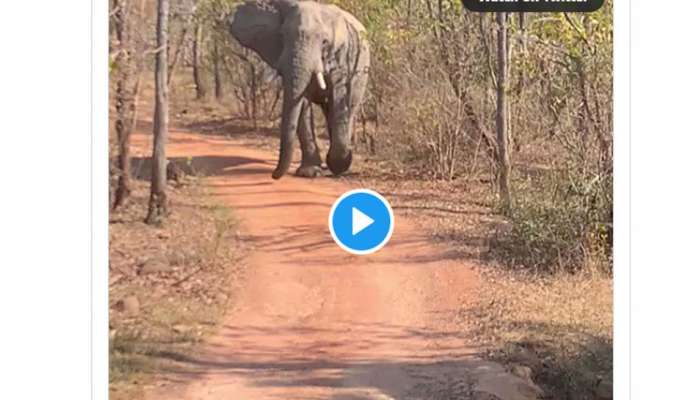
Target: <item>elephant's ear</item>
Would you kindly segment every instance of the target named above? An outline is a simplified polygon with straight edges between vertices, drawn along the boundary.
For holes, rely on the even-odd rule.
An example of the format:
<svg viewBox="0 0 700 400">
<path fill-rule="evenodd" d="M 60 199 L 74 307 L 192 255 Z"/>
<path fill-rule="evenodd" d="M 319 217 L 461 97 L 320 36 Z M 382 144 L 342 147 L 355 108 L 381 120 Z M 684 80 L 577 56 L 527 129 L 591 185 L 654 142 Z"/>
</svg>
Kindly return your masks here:
<svg viewBox="0 0 700 400">
<path fill-rule="evenodd" d="M 275 69 L 283 49 L 283 44 L 281 30 L 284 18 L 282 11 L 275 2 L 261 1 L 249 1 L 236 8 L 229 22 L 230 32 L 240 44 L 256 52 L 266 63 Z"/>
</svg>

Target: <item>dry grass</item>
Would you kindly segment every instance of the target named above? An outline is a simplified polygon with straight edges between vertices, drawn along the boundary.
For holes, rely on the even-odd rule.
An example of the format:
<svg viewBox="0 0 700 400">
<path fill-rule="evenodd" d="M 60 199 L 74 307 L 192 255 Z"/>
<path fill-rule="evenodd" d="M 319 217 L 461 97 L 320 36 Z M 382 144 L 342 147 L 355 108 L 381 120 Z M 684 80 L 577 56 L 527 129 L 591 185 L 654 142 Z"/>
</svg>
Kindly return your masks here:
<svg viewBox="0 0 700 400">
<path fill-rule="evenodd" d="M 470 332 L 471 342 L 481 344 L 485 357 L 509 364 L 524 365 L 532 369 L 535 382 L 544 389 L 547 399 L 564 399 L 579 400 L 605 398 L 599 396 L 612 381 L 612 280 L 609 274 L 580 273 L 576 274 L 536 274 L 529 270 L 515 270 L 499 262 L 492 247 L 500 242 L 492 240 L 503 232 L 508 220 L 493 213 L 494 198 L 488 185 L 474 180 L 436 181 L 408 178 L 410 174 L 392 165 L 366 158 L 352 166 L 359 172 L 349 179 L 358 185 L 375 188 L 387 197 L 396 213 L 408 215 L 431 233 L 435 240 L 447 244 L 455 257 L 480 265 L 481 283 L 474 302 L 460 311 L 465 331 Z"/>
<path fill-rule="evenodd" d="M 154 384 L 154 373 L 164 370 L 165 364 L 176 364 L 178 359 L 196 352 L 198 344 L 215 329 L 234 293 L 232 289 L 243 277 L 244 267 L 241 261 L 244 250 L 240 244 L 235 220 L 229 210 L 214 204 L 195 179 L 187 178 L 189 182 L 177 188 L 170 187 L 170 213 L 162 227 L 151 227 L 142 222 L 147 209 L 148 186 L 145 182 L 135 181 L 135 191 L 126 206 L 111 214 L 110 221 L 110 394 L 112 399 L 134 399 Z M 135 299 L 138 304 L 137 309 L 125 304 Z"/>
<path fill-rule="evenodd" d="M 523 365 L 532 368 L 534 380 L 544 389 L 548 399 L 570 399 L 575 400 L 596 399 L 598 390 L 612 381 L 612 281 L 608 276 L 577 275 L 533 276 L 521 273 L 482 269 L 482 283 L 477 301 L 463 311 L 465 329 L 473 334 L 477 341 L 485 347 L 488 357 L 502 362 Z"/>
</svg>

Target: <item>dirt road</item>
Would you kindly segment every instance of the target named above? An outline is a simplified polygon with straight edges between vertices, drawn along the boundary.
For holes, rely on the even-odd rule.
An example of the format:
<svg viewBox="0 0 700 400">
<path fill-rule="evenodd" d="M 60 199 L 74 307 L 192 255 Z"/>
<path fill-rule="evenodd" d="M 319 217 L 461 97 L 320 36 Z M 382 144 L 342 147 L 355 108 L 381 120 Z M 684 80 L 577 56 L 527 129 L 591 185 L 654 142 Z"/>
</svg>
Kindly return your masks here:
<svg viewBox="0 0 700 400">
<path fill-rule="evenodd" d="M 333 241 L 328 231 L 327 220 L 330 207 L 338 196 L 352 187 L 346 182 L 329 178 L 310 180 L 289 176 L 277 182 L 269 177 L 276 161 L 275 154 L 243 146 L 235 140 L 226 140 L 182 132 L 172 132 L 168 152 L 170 157 L 191 157 L 195 168 L 208 175 L 204 181 L 211 193 L 233 209 L 240 220 L 244 240 L 252 247 L 246 262 L 249 269 L 248 281 L 238 292 L 219 332 L 209 340 L 200 356 L 187 362 L 189 371 L 177 374 L 184 386 L 166 386 L 151 394 L 150 399 L 209 399 L 234 400 L 283 399 L 494 399 L 511 400 L 534 399 L 534 389 L 524 380 L 506 373 L 504 368 L 496 364 L 479 360 L 456 324 L 456 310 L 473 295 L 478 276 L 471 267 L 449 256 L 449 249 L 431 243 L 418 226 L 402 215 L 397 215 L 393 238 L 384 249 L 370 256 L 353 256 L 340 249 Z M 137 154 L 147 155 L 149 136 L 136 135 Z"/>
</svg>

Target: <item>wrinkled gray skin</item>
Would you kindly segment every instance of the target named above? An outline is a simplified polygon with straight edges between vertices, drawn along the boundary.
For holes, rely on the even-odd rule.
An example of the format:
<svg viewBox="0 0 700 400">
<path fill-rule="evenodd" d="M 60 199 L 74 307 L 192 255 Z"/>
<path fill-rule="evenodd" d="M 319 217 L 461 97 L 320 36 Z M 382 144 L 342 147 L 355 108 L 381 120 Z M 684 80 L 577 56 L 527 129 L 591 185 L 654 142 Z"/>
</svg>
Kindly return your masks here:
<svg viewBox="0 0 700 400">
<path fill-rule="evenodd" d="M 235 8 L 229 18 L 230 33 L 242 45 L 254 51 L 282 76 L 284 92 L 279 160 L 272 177 L 279 180 L 286 173 L 292 161 L 294 136 L 298 135 L 302 151 L 302 163 L 296 173 L 300 176 L 314 177 L 321 173 L 321 159 L 316 141 L 310 128 L 308 115 L 311 103 L 320 105 L 326 118 L 331 143 L 325 162 L 334 175 L 338 175 L 348 170 L 352 162 L 352 132 L 353 118 L 364 96 L 370 63 L 370 53 L 363 25 L 350 14 L 333 5 L 320 4 L 312 1 L 280 0 L 251 0 Z"/>
</svg>

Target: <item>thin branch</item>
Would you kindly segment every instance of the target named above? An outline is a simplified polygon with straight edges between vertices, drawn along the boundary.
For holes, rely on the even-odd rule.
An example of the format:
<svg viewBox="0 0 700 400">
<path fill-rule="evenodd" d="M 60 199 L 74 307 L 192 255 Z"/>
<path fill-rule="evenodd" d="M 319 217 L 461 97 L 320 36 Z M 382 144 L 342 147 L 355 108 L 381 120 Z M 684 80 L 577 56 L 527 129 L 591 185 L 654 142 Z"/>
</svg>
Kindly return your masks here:
<svg viewBox="0 0 700 400">
<path fill-rule="evenodd" d="M 157 48 L 147 50 L 142 53 L 144 55 L 154 55 L 159 53 L 162 51 L 167 49 L 167 45 L 163 45 Z"/>
<path fill-rule="evenodd" d="M 577 25 L 571 18 L 567 13 L 563 13 L 564 16 L 566 20 L 585 43 L 590 49 L 590 44 L 586 35 L 582 28 Z"/>
</svg>

